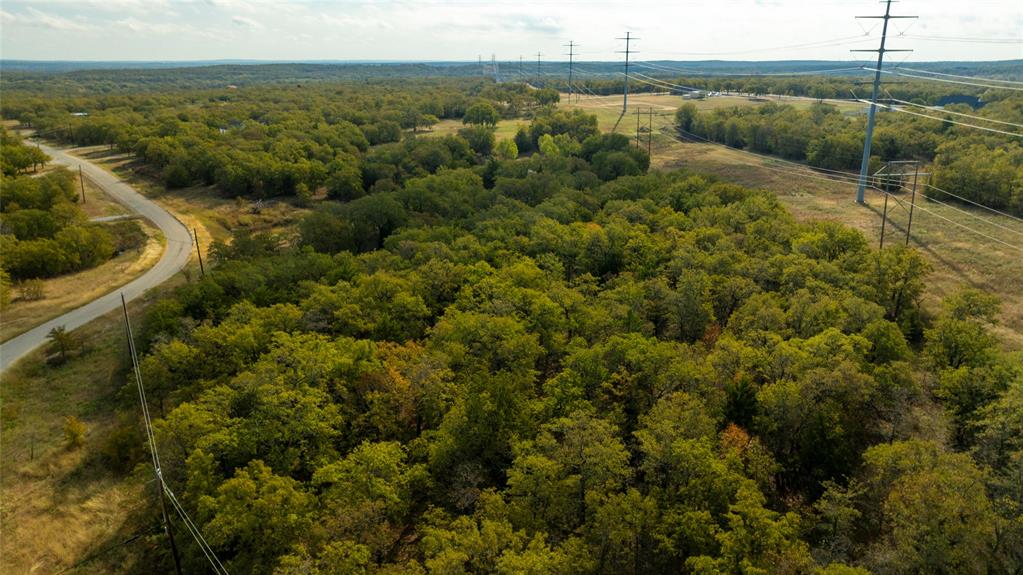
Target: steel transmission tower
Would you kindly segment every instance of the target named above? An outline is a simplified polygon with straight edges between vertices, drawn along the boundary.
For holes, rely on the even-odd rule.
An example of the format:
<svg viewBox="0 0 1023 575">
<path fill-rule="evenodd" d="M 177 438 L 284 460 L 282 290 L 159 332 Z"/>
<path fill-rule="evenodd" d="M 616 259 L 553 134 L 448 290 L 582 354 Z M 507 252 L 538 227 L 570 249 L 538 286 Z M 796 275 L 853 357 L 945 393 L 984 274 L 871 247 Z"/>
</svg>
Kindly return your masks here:
<svg viewBox="0 0 1023 575">
<path fill-rule="evenodd" d="M 893 0 L 886 0 L 886 13 L 882 16 L 857 16 L 857 18 L 874 19 L 883 19 L 882 32 L 879 49 L 871 49 L 851 50 L 855 52 L 877 52 L 878 56 L 873 85 L 871 102 L 868 114 L 865 138 L 856 200 L 858 204 L 863 204 L 868 175 L 872 138 L 876 112 L 884 54 L 888 52 L 903 52 L 912 50 L 894 50 L 885 48 L 888 25 L 891 19 L 916 18 L 918 16 L 894 16 L 889 13 Z"/>
<path fill-rule="evenodd" d="M 612 131 L 612 132 L 616 131 L 617 127 L 621 120 L 627 112 L 628 92 L 629 70 L 629 55 L 637 52 L 630 49 L 631 41 L 638 40 L 638 38 L 631 37 L 631 32 L 627 32 L 625 38 L 615 38 L 618 40 L 624 40 L 626 43 L 626 47 L 624 51 L 617 51 L 617 53 L 625 53 L 625 65 L 624 72 L 625 78 L 623 96 L 623 108 L 621 114 Z"/>
<path fill-rule="evenodd" d="M 574 48 L 578 46 L 573 43 L 575 42 L 570 40 L 569 44 L 565 45 L 569 48 L 568 57 L 569 55 L 569 74 L 568 83 L 569 99 L 569 103 L 571 103 L 573 94 L 573 78 Z"/>
</svg>

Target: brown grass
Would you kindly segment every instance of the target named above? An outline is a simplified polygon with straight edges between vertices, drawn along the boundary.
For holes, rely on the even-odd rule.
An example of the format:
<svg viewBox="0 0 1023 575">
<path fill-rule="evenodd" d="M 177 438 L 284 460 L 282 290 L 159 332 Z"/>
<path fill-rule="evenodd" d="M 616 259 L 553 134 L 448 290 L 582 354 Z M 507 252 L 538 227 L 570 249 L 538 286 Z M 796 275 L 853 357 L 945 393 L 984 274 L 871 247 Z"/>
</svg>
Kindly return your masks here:
<svg viewBox="0 0 1023 575">
<path fill-rule="evenodd" d="M 801 109 L 807 108 L 814 104 L 812 100 L 789 98 L 752 99 L 742 96 L 718 96 L 697 100 L 685 100 L 680 96 L 657 94 L 638 93 L 629 95 L 629 111 L 619 124 L 619 131 L 628 134 L 635 134 L 636 109 L 642 111 L 641 126 L 647 126 L 647 111 L 652 108 L 654 113 L 654 131 L 671 123 L 676 109 L 682 104 L 688 102 L 693 103 L 699 111 L 704 111 L 741 106 L 761 106 L 769 102 L 783 103 Z M 561 107 L 565 109 L 582 109 L 597 116 L 600 129 L 609 131 L 619 119 L 622 107 L 622 95 L 598 96 L 578 96 L 570 101 L 567 93 L 563 93 Z M 840 102 L 829 102 L 843 111 L 850 112 L 862 108 L 861 104 Z"/>
<path fill-rule="evenodd" d="M 45 351 L 36 351 L 3 376 L 0 386 L 4 400 L 2 414 L 3 433 L 0 437 L 0 573 L 57 573 L 83 562 L 74 572 L 109 573 L 135 573 L 132 562 L 148 542 L 144 539 L 119 545 L 148 527 L 137 520 L 135 513 L 152 505 L 147 474 L 120 476 L 110 470 L 99 452 L 117 423 L 116 398 L 128 380 L 124 368 L 124 336 L 119 309 L 75 332 L 88 345 L 81 355 L 58 367 L 47 367 L 42 361 Z M 62 430 L 64 418 L 73 414 L 88 426 L 83 448 L 70 451 L 64 444 Z M 138 300 L 130 306 L 135 317 L 145 302 Z"/>
<path fill-rule="evenodd" d="M 466 127 L 461 120 L 453 119 L 446 119 L 439 122 L 428 131 L 420 132 L 420 135 L 437 136 L 443 136 L 455 134 L 461 129 Z M 520 120 L 500 120 L 496 126 L 495 137 L 499 140 L 514 138 L 519 126 L 525 125 L 528 126 L 528 122 L 524 122 Z"/>
<path fill-rule="evenodd" d="M 97 186 L 87 177 L 85 179 L 85 193 L 86 199 L 85 203 L 79 203 L 79 206 L 87 217 L 91 218 L 120 215 L 129 213 L 128 209 L 108 196 L 101 188 Z M 76 186 L 80 185 L 78 177 L 76 173 Z"/>
</svg>

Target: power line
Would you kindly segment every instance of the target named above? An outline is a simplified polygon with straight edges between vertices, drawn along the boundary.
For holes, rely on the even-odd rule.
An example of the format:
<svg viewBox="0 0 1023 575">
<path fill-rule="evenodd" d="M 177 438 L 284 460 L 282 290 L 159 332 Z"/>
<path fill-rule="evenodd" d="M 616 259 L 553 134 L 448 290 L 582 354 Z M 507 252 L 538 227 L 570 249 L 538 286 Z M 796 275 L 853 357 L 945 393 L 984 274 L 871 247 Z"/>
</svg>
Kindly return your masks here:
<svg viewBox="0 0 1023 575">
<path fill-rule="evenodd" d="M 1019 236 L 1023 237 L 1023 232 L 990 220 L 984 218 L 966 210 L 964 210 L 946 202 L 943 202 L 932 197 L 927 197 L 928 201 L 934 202 L 940 205 L 945 206 L 955 211 L 959 212 L 995 227 L 999 228 Z"/>
<path fill-rule="evenodd" d="M 918 204 L 916 206 L 916 210 L 921 211 L 930 215 L 967 230 L 982 237 L 1023 253 L 1023 247 L 1018 246 L 1004 241 L 984 233 L 946 217 L 926 209 Z M 895 201 L 899 201 L 897 197 Z M 888 193 L 881 190 L 884 193 Z"/>
<path fill-rule="evenodd" d="M 175 509 L 198 544 L 203 553 L 207 558 L 214 570 L 218 574 L 229 575 L 227 570 L 220 561 L 211 547 L 205 539 L 201 532 L 189 516 L 170 488 L 164 482 L 163 487 L 165 492 Z"/>
<path fill-rule="evenodd" d="M 166 502 L 163 491 L 164 483 L 158 451 L 144 388 L 125 298 L 122 292 L 121 299 L 129 350 L 133 371 L 136 381 L 147 439 L 150 448 L 151 460 L 156 481 L 158 485 L 160 502 L 165 534 L 171 547 L 176 573 L 181 575 L 180 559 L 166 508 Z"/>
<path fill-rule="evenodd" d="M 703 76 L 755 77 L 762 76 L 780 76 L 785 77 L 789 76 L 816 75 L 845 71 L 862 71 L 863 67 L 860 65 L 836 68 L 817 70 L 809 70 L 786 72 L 768 72 L 764 73 L 756 72 L 741 73 L 737 72 L 712 72 L 700 71 L 693 69 L 685 69 L 662 64 L 658 61 L 641 61 L 634 64 L 652 69 L 658 69 L 666 71 L 680 72 L 688 75 Z"/>
<path fill-rule="evenodd" d="M 959 85 L 965 85 L 984 88 L 1017 91 L 1023 91 L 1023 87 L 1007 86 L 1003 86 L 988 84 L 977 82 L 972 82 L 927 76 L 915 74 L 908 74 L 900 72 L 887 70 L 881 71 L 874 69 L 867 69 L 875 72 L 931 81 L 949 83 Z"/>
<path fill-rule="evenodd" d="M 850 177 L 844 177 L 836 175 L 826 176 L 811 174 L 791 169 L 781 168 L 764 165 L 760 165 L 756 167 L 784 174 L 848 185 L 858 185 L 858 178 Z M 989 235 L 924 208 L 916 204 L 916 209 L 947 221 L 957 226 L 968 230 L 976 234 L 1016 250 L 1023 251 L 1023 248 Z M 760 155 L 740 149 L 730 147 L 687 132 L 686 133 L 712 144 L 724 147 L 728 149 L 760 157 Z M 1001 228 L 1005 227 L 998 224 L 971 214 L 971 216 Z M 891 193 L 869 184 L 869 188 L 884 194 Z M 892 197 L 899 205 L 905 209 L 898 197 L 893 195 Z M 683 141 L 672 135 L 668 135 L 678 141 Z M 941 202 L 935 202 L 944 205 L 948 205 Z M 1009 230 L 1016 234 L 1015 230 Z"/>
<path fill-rule="evenodd" d="M 883 18 L 883 25 L 879 48 L 875 50 L 852 50 L 856 51 L 876 51 L 878 55 L 875 76 L 873 82 L 872 94 L 869 108 L 861 163 L 860 178 L 856 198 L 857 203 L 864 204 L 864 192 L 867 182 L 867 177 L 879 89 L 884 56 L 885 52 L 901 51 L 905 50 L 886 50 L 885 46 L 886 42 L 889 23 L 891 19 L 916 18 L 915 16 L 893 16 L 890 12 L 892 0 L 886 0 L 886 13 L 882 16 L 862 16 L 856 18 L 869 19 Z"/>
<path fill-rule="evenodd" d="M 166 509 L 166 497 L 169 497 L 172 504 L 185 523 L 187 527 L 218 575 L 222 574 L 227 575 L 227 571 L 219 560 L 198 529 L 191 520 L 170 489 L 163 477 L 154 431 L 146 397 L 125 298 L 122 292 L 121 298 L 130 355 L 143 415 L 145 429 L 150 449 L 157 484 L 160 491 L 160 499 L 165 529 L 171 544 L 176 570 L 179 575 L 181 571 L 180 561 L 178 555 Z"/>
<path fill-rule="evenodd" d="M 1023 85 L 1023 82 L 1019 81 L 1007 80 L 982 77 L 957 75 L 931 71 L 917 69 L 913 68 L 901 67 L 901 69 L 913 72 L 928 74 L 947 77 L 975 80 L 982 80 L 992 82 L 998 82 L 1016 85 Z"/>
<path fill-rule="evenodd" d="M 731 55 L 735 55 L 788 50 L 853 44 L 868 41 L 869 34 L 859 34 L 854 36 L 843 37 L 791 45 L 766 48 L 755 48 L 755 49 L 721 52 L 656 52 L 660 54 L 683 55 L 712 56 Z"/>
<path fill-rule="evenodd" d="M 911 39 L 929 41 L 952 42 L 991 44 L 1023 44 L 1023 39 L 1003 38 L 956 37 L 944 36 L 910 35 L 906 34 L 899 34 L 900 37 Z"/>
<path fill-rule="evenodd" d="M 650 76 L 636 72 L 634 72 L 635 75 L 643 77 L 648 79 L 654 81 L 660 82 L 675 87 L 685 89 L 689 91 L 699 91 L 702 89 L 689 86 L 683 85 L 670 82 L 663 80 Z"/>
<path fill-rule="evenodd" d="M 682 88 L 682 86 L 676 85 L 647 76 L 638 73 L 634 73 L 634 80 L 645 84 L 659 88 L 672 90 L 676 88 Z"/>
<path fill-rule="evenodd" d="M 1014 132 L 1010 132 L 993 128 L 990 128 L 944 118 L 940 118 L 884 104 L 873 104 L 891 111 L 908 114 L 933 120 L 976 129 L 1010 136 L 1023 138 L 1023 134 Z M 865 100 L 858 99 L 861 103 L 871 103 Z"/>
<path fill-rule="evenodd" d="M 995 119 L 958 112 L 950 110 L 946 110 L 895 98 L 888 92 L 889 100 L 902 104 L 916 107 L 940 113 L 956 115 L 982 121 L 1023 128 L 1023 124 L 1003 121 Z"/>
<path fill-rule="evenodd" d="M 940 188 L 929 183 L 924 185 L 928 188 L 955 198 L 961 201 L 971 204 L 989 211 L 1012 219 L 1023 223 L 1023 218 L 1018 217 L 1002 211 L 990 207 Z"/>
</svg>

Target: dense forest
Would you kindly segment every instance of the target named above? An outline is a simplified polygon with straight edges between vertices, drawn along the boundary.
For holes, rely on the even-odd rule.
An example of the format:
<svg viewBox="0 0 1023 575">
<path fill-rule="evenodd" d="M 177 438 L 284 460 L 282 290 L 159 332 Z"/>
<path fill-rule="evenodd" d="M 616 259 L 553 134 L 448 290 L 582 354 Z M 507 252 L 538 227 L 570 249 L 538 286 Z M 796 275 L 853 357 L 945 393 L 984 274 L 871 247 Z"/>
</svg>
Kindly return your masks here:
<svg viewBox="0 0 1023 575">
<path fill-rule="evenodd" d="M 623 176 L 598 184 L 585 157 L 551 151 L 500 163 L 489 187 L 482 167 L 443 170 L 345 204 L 324 204 L 303 222 L 298 246 L 284 247 L 278 237 L 243 234 L 217 249 L 218 268 L 155 306 L 146 318 L 143 376 L 164 417 L 156 424 L 164 465 L 230 569 L 241 572 L 310 573 L 383 572 L 466 573 L 745 573 L 974 572 L 1008 572 L 1023 559 L 1019 508 L 1021 370 L 1018 361 L 1001 354 L 986 328 L 997 316 L 997 303 L 977 292 L 962 292 L 938 318 L 923 318 L 918 304 L 928 268 L 918 254 L 899 248 L 874 253 L 860 234 L 834 224 L 795 224 L 771 196 L 689 174 Z M 591 136 L 579 149 L 629 147 L 624 136 Z"/>
<path fill-rule="evenodd" d="M 57 141 L 82 145 L 107 145 L 140 157 L 172 189 L 198 184 L 216 185 L 227 196 L 250 195 L 261 197 L 308 194 L 324 185 L 330 195 L 345 199 L 356 198 L 371 188 L 399 184 L 406 175 L 436 171 L 441 166 L 467 166 L 476 154 L 489 154 L 495 144 L 492 129 L 498 119 L 516 117 L 559 100 L 554 90 L 529 90 L 524 84 L 495 84 L 474 80 L 463 83 L 424 81 L 414 91 L 414 81 L 404 81 L 404 90 L 395 90 L 396 84 L 384 83 L 369 87 L 346 85 L 281 88 L 266 87 L 250 90 L 184 91 L 164 95 L 144 94 L 58 99 L 46 94 L 31 93 L 3 101 L 2 116 L 18 121 Z M 402 140 L 404 130 L 416 132 L 445 119 L 465 120 L 467 125 L 459 137 Z M 528 145 L 535 146 L 540 133 L 532 133 Z M 556 125 L 546 131 L 569 129 Z"/>
<path fill-rule="evenodd" d="M 118 233 L 112 233 L 102 224 L 91 224 L 79 206 L 76 180 L 70 172 L 60 167 L 36 177 L 20 172 L 41 167 L 50 159 L 36 147 L 26 145 L 14 134 L 0 128 L 0 138 L 3 142 L 4 174 L 0 178 L 0 245 L 3 257 L 0 267 L 5 277 L 16 281 L 35 278 L 49 277 L 93 267 L 107 260 L 116 253 L 137 246 L 144 237 L 136 221 L 116 223 Z"/>
<path fill-rule="evenodd" d="M 134 155 L 170 188 L 205 184 L 210 194 L 301 197 L 310 210 L 293 232 L 277 235 L 241 229 L 212 248 L 213 267 L 147 307 L 139 333 L 141 364 L 165 478 L 229 572 L 298 575 L 355 573 L 710 574 L 1018 573 L 1023 557 L 1023 364 L 991 335 L 1000 303 L 982 292 L 964 289 L 931 315 L 921 307 L 929 266 L 917 251 L 897 245 L 876 252 L 861 233 L 833 222 L 797 223 L 772 195 L 688 172 L 650 173 L 647 153 L 621 134 L 600 134 L 595 116 L 557 109 L 557 93 L 477 80 L 448 79 L 138 93 L 50 98 L 27 90 L 3 101 L 3 113 L 59 141 L 106 145 Z M 120 396 L 126 417 L 103 449 L 105 465 L 142 482 L 152 477 L 131 383 Z M 805 121 L 804 112 L 769 106 L 722 117 L 742 127 Z M 157 535 L 138 563 L 142 571 L 166 572 L 174 563 Z M 208 560 L 190 538 L 178 537 L 186 572 L 205 572 Z M 500 118 L 522 118 L 521 130 L 498 143 L 494 127 Z M 462 127 L 444 135 L 420 132 L 440 120 L 456 120 Z M 895 137 L 898 146 L 930 146 L 928 127 L 915 127 L 923 141 Z M 822 105 L 816 108 L 824 123 L 853 122 Z M 145 519 L 159 532 L 155 499 Z M 717 113 L 699 112 L 692 122 L 710 122 Z"/>
</svg>

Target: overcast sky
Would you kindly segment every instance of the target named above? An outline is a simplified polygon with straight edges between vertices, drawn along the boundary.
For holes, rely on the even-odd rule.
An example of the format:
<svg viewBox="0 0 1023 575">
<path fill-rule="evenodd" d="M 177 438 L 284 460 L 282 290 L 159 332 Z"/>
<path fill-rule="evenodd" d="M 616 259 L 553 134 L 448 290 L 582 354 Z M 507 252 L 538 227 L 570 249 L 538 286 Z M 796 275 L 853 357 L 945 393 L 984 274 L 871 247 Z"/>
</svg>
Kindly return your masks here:
<svg viewBox="0 0 1023 575">
<path fill-rule="evenodd" d="M 871 0 L 556 1 L 522 1 L 280 0 L 4 0 L 0 6 L 0 57 L 11 59 L 60 60 L 193 60 L 216 59 L 322 60 L 473 60 L 493 54 L 500 60 L 535 59 L 538 49 L 545 60 L 562 59 L 569 39 L 579 44 L 580 60 L 616 60 L 625 43 L 614 40 L 628 31 L 640 38 L 632 47 L 641 52 L 634 58 L 688 60 L 713 59 L 746 60 L 810 59 L 850 60 L 849 48 L 875 48 L 880 34 L 880 20 L 854 20 L 856 15 L 883 14 L 883 5 Z M 889 35 L 904 33 L 905 37 L 890 39 L 889 48 L 915 48 L 914 54 L 891 54 L 892 61 L 1023 59 L 1023 0 L 906 0 L 893 5 L 893 14 L 916 14 L 920 19 L 895 21 Z"/>
</svg>

